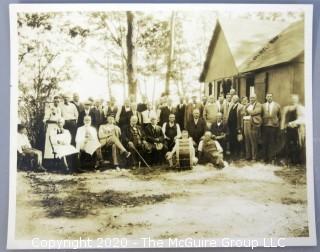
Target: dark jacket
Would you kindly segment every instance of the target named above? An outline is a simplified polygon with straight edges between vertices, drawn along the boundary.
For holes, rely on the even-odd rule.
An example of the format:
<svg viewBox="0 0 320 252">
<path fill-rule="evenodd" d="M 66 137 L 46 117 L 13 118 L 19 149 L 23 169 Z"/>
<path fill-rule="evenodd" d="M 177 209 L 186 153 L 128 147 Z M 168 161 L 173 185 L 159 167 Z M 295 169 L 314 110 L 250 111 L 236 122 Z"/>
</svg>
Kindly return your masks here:
<svg viewBox="0 0 320 252">
<path fill-rule="evenodd" d="M 147 110 L 147 104 L 143 103 L 139 103 L 137 106 L 137 110 L 138 112 L 142 112 L 146 110 Z"/>
<path fill-rule="evenodd" d="M 85 110 L 81 111 L 80 112 L 78 118 L 78 123 L 77 123 L 78 125 L 77 126 L 79 127 L 84 125 L 84 118 L 86 115 Z M 96 122 L 96 117 L 95 113 L 93 109 L 90 109 L 89 111 L 89 115 L 91 118 L 91 125 L 95 127 L 97 127 Z"/>
<path fill-rule="evenodd" d="M 91 109 L 93 110 L 93 112 L 95 115 L 95 125 L 97 128 L 102 124 L 106 123 L 106 119 L 104 115 L 104 113 L 102 109 L 99 109 L 95 107 Z"/>
<path fill-rule="evenodd" d="M 199 118 L 197 124 L 195 124 L 194 119 L 189 120 L 187 124 L 187 128 L 190 138 L 191 136 L 196 143 L 197 144 L 199 144 L 200 140 L 200 139 L 204 134 L 206 130 L 206 123 L 204 119 L 203 118 Z"/>
<path fill-rule="evenodd" d="M 184 122 L 185 117 L 185 113 L 186 105 L 184 104 L 179 104 L 176 108 L 176 114 L 175 112 L 176 120 L 176 121 L 179 125 L 181 129 L 181 130 L 185 129 L 185 120 Z"/>
<path fill-rule="evenodd" d="M 129 141 L 134 142 L 134 131 L 133 126 L 132 128 L 130 124 L 126 126 L 125 126 L 122 131 L 122 141 L 125 146 L 128 146 Z M 139 141 L 140 143 L 138 144 L 142 144 L 142 142 L 145 138 L 145 137 L 144 133 L 139 125 L 136 125 L 136 127 L 139 139 L 140 139 Z"/>
<path fill-rule="evenodd" d="M 112 108 L 108 106 L 105 110 L 104 113 L 106 119 L 108 116 L 113 116 L 115 119 L 118 111 L 118 107 L 116 106 L 115 106 Z"/>
<path fill-rule="evenodd" d="M 132 115 L 132 113 L 131 109 L 128 111 L 125 110 L 125 106 L 123 106 L 122 105 L 120 114 L 119 118 L 119 122 L 118 123 L 120 128 L 124 128 L 130 124 L 130 119 Z"/>
<path fill-rule="evenodd" d="M 151 143 L 160 142 L 164 143 L 164 136 L 162 130 L 162 128 L 160 126 L 156 125 L 155 130 L 151 124 L 148 124 L 145 129 L 145 137 L 146 141 Z M 158 139 L 158 141 L 155 140 Z"/>
<path fill-rule="evenodd" d="M 211 129 L 210 130 L 212 134 L 216 136 L 220 136 L 227 133 L 227 128 L 226 124 L 222 121 L 220 125 L 216 124 L 218 123 L 216 122 L 211 125 Z"/>
<path fill-rule="evenodd" d="M 162 126 L 164 123 L 169 121 L 169 116 L 172 112 L 174 115 L 175 111 L 175 110 L 172 106 L 171 110 L 168 106 L 165 106 L 161 108 L 160 111 L 159 121 L 159 125 Z"/>
</svg>

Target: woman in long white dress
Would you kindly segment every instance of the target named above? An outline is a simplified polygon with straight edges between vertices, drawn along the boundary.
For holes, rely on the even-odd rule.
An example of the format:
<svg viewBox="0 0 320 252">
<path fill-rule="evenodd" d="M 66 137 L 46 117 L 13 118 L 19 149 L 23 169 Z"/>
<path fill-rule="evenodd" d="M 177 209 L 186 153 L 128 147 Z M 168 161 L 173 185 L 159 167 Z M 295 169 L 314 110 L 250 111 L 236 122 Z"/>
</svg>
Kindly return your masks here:
<svg viewBox="0 0 320 252">
<path fill-rule="evenodd" d="M 50 139 L 54 153 L 55 153 L 56 157 L 63 160 L 67 170 L 70 170 L 71 167 L 74 171 L 75 170 L 79 168 L 73 166 L 78 166 L 71 160 L 67 160 L 68 157 L 78 153 L 78 150 L 72 145 L 71 144 L 71 135 L 69 131 L 69 130 L 63 128 L 64 124 L 64 119 L 62 118 L 57 119 L 58 129 L 53 129 L 50 133 Z M 78 158 L 77 154 L 75 158 Z"/>
<path fill-rule="evenodd" d="M 58 125 L 57 123 L 58 119 L 62 117 L 61 112 L 61 110 L 59 106 L 60 100 L 59 96 L 55 96 L 54 99 L 53 104 L 49 104 L 46 109 L 44 118 L 43 122 L 45 123 L 46 133 L 45 144 L 44 155 L 44 159 L 53 159 L 54 157 L 52 146 L 50 142 L 49 136 L 51 131 L 56 130 L 58 129 Z"/>
</svg>

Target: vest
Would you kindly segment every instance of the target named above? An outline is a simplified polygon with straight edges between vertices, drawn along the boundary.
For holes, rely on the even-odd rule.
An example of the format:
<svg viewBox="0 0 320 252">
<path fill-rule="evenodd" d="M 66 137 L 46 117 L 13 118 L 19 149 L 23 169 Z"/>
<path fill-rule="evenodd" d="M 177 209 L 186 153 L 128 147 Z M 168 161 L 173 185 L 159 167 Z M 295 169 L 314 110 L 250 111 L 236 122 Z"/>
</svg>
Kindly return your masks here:
<svg viewBox="0 0 320 252">
<path fill-rule="evenodd" d="M 203 151 L 208 153 L 212 153 L 216 151 L 217 151 L 217 147 L 215 141 L 213 140 L 203 140 Z"/>
<path fill-rule="evenodd" d="M 175 136 L 177 136 L 177 127 L 175 122 L 174 124 L 171 128 L 168 121 L 166 124 L 165 133 L 166 131 L 166 136 L 170 138 L 170 139 L 174 139 Z"/>
</svg>

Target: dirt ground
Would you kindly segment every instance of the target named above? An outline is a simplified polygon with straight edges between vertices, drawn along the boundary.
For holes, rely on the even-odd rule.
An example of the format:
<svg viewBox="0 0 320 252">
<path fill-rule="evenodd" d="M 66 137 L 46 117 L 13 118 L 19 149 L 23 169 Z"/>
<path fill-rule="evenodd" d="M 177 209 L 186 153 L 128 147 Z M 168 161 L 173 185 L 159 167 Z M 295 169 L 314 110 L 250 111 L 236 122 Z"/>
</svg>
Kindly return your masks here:
<svg viewBox="0 0 320 252">
<path fill-rule="evenodd" d="M 17 182 L 16 239 L 30 239 L 37 237 L 44 239 L 76 239 L 87 237 L 93 239 L 100 237 L 118 237 L 137 238 L 149 236 L 153 238 L 162 239 L 172 237 L 214 238 L 223 237 L 291 237 L 308 236 L 307 209 L 307 200 L 305 169 L 301 168 L 287 168 L 256 163 L 237 162 L 222 170 L 218 170 L 210 166 L 198 166 L 192 170 L 179 172 L 156 168 L 152 171 L 142 169 L 133 171 L 129 170 L 84 173 L 75 175 L 49 174 L 18 172 Z"/>
</svg>

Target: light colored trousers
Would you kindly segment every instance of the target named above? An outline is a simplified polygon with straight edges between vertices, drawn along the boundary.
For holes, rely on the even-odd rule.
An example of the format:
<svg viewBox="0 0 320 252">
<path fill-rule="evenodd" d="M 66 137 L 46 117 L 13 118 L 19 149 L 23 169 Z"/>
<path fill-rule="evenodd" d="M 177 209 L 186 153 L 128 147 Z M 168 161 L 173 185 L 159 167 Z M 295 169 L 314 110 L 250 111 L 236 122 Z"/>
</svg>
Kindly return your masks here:
<svg viewBox="0 0 320 252">
<path fill-rule="evenodd" d="M 257 159 L 258 145 L 258 137 L 259 127 L 252 126 L 252 125 L 250 120 L 244 120 L 244 135 L 246 155 L 246 159 L 250 159 L 255 160 Z"/>
</svg>

